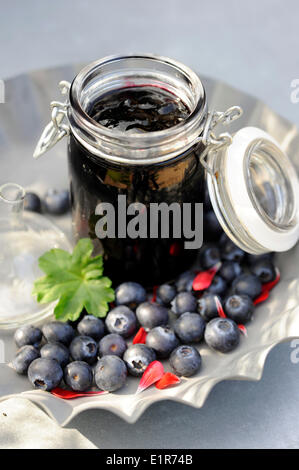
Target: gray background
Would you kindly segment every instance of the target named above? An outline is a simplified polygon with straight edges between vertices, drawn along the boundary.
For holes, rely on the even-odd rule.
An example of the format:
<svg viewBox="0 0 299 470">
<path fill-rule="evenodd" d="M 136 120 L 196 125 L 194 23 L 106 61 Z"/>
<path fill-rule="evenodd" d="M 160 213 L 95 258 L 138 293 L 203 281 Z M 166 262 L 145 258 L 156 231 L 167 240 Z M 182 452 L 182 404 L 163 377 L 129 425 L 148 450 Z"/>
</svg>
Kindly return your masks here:
<svg viewBox="0 0 299 470">
<path fill-rule="evenodd" d="M 299 76 L 299 41 L 298 28 L 299 4 L 297 0 L 253 0 L 249 1 L 231 0 L 222 1 L 170 0 L 108 0 L 59 0 L 14 0 L 8 1 L 0 0 L 0 78 L 4 79 L 28 70 L 74 62 L 88 62 L 105 55 L 120 52 L 152 52 L 178 59 L 200 72 L 225 81 L 260 98 L 281 114 L 299 125 L 299 106 L 290 102 L 291 81 Z M 268 358 L 262 380 L 258 383 L 244 382 L 228 382 L 217 385 L 200 411 L 170 402 L 159 403 L 150 408 L 135 425 L 129 425 L 108 412 L 100 411 L 86 412 L 73 420 L 68 426 L 76 428 L 100 448 L 180 448 L 299 447 L 299 397 L 299 366 L 290 362 L 290 344 L 275 347 Z"/>
</svg>

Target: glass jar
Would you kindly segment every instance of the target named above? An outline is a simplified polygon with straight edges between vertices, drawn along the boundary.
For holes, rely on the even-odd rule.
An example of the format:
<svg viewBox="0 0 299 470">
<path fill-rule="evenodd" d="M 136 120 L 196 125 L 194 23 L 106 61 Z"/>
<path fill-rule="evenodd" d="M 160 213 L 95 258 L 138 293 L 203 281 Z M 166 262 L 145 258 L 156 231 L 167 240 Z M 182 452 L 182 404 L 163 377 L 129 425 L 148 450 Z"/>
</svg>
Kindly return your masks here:
<svg viewBox="0 0 299 470">
<path fill-rule="evenodd" d="M 128 236 L 98 240 L 95 231 L 96 220 L 95 209 L 99 202 L 110 203 L 115 207 L 116 221 L 121 217 L 120 211 L 127 211 L 131 203 L 142 203 L 148 208 L 151 203 L 177 204 L 203 202 L 204 192 L 204 169 L 198 160 L 204 145 L 197 140 L 203 129 L 207 114 L 205 93 L 199 77 L 191 71 L 173 62 L 153 57 L 124 57 L 105 59 L 84 69 L 78 74 L 70 89 L 70 106 L 68 115 L 72 130 L 69 139 L 68 153 L 74 233 L 76 239 L 90 235 L 97 245 L 102 244 L 105 255 L 105 271 L 117 282 L 127 279 L 141 281 L 146 285 L 162 282 L 171 278 L 189 267 L 194 259 L 194 252 L 184 249 L 185 238 L 139 238 L 133 239 Z M 154 132 L 132 133 L 120 132 L 97 124 L 89 115 L 88 108 L 102 96 L 125 87 L 151 87 L 155 89 L 167 89 L 185 103 L 192 112 L 184 122 L 168 129 Z M 125 208 L 118 207 L 118 195 L 125 196 Z M 147 226 L 151 222 L 147 215 Z M 173 227 L 169 227 L 170 237 Z"/>
<path fill-rule="evenodd" d="M 209 112 L 205 91 L 199 77 L 187 67 L 173 60 L 152 55 L 109 56 L 82 69 L 71 84 L 61 82 L 62 92 L 68 96 L 66 102 L 52 102 L 52 120 L 41 137 L 35 152 L 37 158 L 65 135 L 69 136 L 68 155 L 75 239 L 88 236 L 94 240 L 97 250 L 104 249 L 106 273 L 116 282 L 123 280 L 137 280 L 149 286 L 171 279 L 191 265 L 195 257 L 194 249 L 186 249 L 186 237 L 183 228 L 179 237 L 130 237 L 118 226 L 113 236 L 99 239 L 96 228 L 100 217 L 95 211 L 99 203 L 109 203 L 115 208 L 115 219 L 119 222 L 132 204 L 147 208 L 153 203 L 179 204 L 180 210 L 186 202 L 194 206 L 204 201 L 205 174 L 213 208 L 224 230 L 237 245 L 251 253 L 259 254 L 269 251 L 282 251 L 290 248 L 297 242 L 299 230 L 298 178 L 290 161 L 272 137 L 257 128 L 244 128 L 232 135 L 225 133 L 215 136 L 216 124 L 227 125 L 242 114 L 237 105 L 224 112 Z M 182 122 L 169 128 L 153 132 L 126 132 L 108 128 L 95 121 L 91 116 L 92 106 L 103 96 L 124 89 L 139 87 L 166 90 L 187 106 L 189 114 Z M 119 196 L 125 196 L 125 206 L 119 207 Z M 202 219 L 196 227 L 196 235 L 202 231 Z M 169 230 L 170 235 L 174 219 L 170 217 Z M 197 221 L 195 211 L 191 218 Z"/>
</svg>

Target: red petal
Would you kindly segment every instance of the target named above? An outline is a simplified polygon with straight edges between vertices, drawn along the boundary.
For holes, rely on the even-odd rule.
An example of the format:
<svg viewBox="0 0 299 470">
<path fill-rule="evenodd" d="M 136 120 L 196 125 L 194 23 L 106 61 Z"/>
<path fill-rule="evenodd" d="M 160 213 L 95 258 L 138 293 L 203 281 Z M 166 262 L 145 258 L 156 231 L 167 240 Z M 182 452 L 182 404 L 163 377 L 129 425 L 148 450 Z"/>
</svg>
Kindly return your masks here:
<svg viewBox="0 0 299 470">
<path fill-rule="evenodd" d="M 65 399 L 72 399 L 82 397 L 98 395 L 105 394 L 109 392 L 103 391 L 97 391 L 77 392 L 64 389 L 57 387 L 52 390 L 51 393 L 52 394 L 57 397 Z"/>
<path fill-rule="evenodd" d="M 152 304 L 154 302 L 156 302 L 157 295 L 157 291 L 158 287 L 156 284 L 153 288 L 153 295 L 151 300 Z"/>
<path fill-rule="evenodd" d="M 133 340 L 133 344 L 145 344 L 146 342 L 146 338 L 147 334 L 144 328 L 142 327 L 141 327 L 136 334 Z"/>
<path fill-rule="evenodd" d="M 193 285 L 192 286 L 194 291 L 200 291 L 208 288 L 211 284 L 216 273 L 219 269 L 221 267 L 221 263 L 220 262 L 208 270 L 200 272 L 194 279 L 193 281 Z"/>
<path fill-rule="evenodd" d="M 149 364 L 142 376 L 137 390 L 136 394 L 141 392 L 149 387 L 162 378 L 162 377 L 164 373 L 164 368 L 161 362 L 157 361 L 153 361 L 153 362 Z"/>
<path fill-rule="evenodd" d="M 262 292 L 264 291 L 268 291 L 268 292 L 274 288 L 276 284 L 280 281 L 280 273 L 278 268 L 277 267 L 275 268 L 276 272 L 276 277 L 273 281 L 266 283 L 262 285 Z"/>
<path fill-rule="evenodd" d="M 269 291 L 267 290 L 263 290 L 262 288 L 262 293 L 256 298 L 255 298 L 253 302 L 255 304 L 253 305 L 258 305 L 260 303 L 264 302 L 269 296 Z"/>
<path fill-rule="evenodd" d="M 262 285 L 262 291 L 260 295 L 253 301 L 254 305 L 256 305 L 260 303 L 265 301 L 269 296 L 269 292 L 273 289 L 280 280 L 280 273 L 278 268 L 277 267 L 275 268 L 276 272 L 276 277 L 273 281 L 266 283 Z"/>
<path fill-rule="evenodd" d="M 242 324 L 239 324 L 238 327 L 242 334 L 247 337 L 248 335 L 247 336 L 247 331 L 246 327 Z"/>
<path fill-rule="evenodd" d="M 215 302 L 216 304 L 219 317 L 223 318 L 227 318 L 227 317 L 224 311 L 221 303 L 218 297 L 216 295 L 215 298 Z"/>
<path fill-rule="evenodd" d="M 180 378 L 176 376 L 176 375 L 169 372 L 166 372 L 162 377 L 162 378 L 155 383 L 155 387 L 159 389 L 164 389 L 172 385 L 174 385 L 180 383 Z"/>
</svg>

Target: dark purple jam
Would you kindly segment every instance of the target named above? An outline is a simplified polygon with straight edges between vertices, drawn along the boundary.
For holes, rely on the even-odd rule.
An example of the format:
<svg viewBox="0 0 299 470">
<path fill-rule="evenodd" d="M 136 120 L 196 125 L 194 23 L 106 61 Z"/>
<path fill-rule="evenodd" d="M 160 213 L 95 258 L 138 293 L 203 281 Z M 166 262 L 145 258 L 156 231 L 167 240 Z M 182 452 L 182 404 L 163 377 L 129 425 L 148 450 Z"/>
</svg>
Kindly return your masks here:
<svg viewBox="0 0 299 470">
<path fill-rule="evenodd" d="M 96 237 L 95 226 L 100 217 L 95 215 L 95 207 L 101 202 L 110 202 L 114 207 L 118 221 L 118 195 L 126 195 L 127 206 L 133 202 L 141 202 L 148 208 L 150 203 L 186 203 L 204 202 L 204 170 L 199 161 L 199 156 L 202 150 L 201 143 L 194 146 L 184 153 L 162 163 L 143 165 L 113 163 L 107 159 L 92 154 L 70 134 L 68 155 L 74 230 L 75 238 L 92 237 L 97 250 L 104 248 L 105 274 L 110 276 L 115 285 L 125 280 L 137 281 L 147 286 L 153 286 L 172 279 L 191 266 L 195 259 L 196 253 L 191 249 L 184 249 L 184 238 L 107 238 L 100 240 Z M 189 110 L 177 97 L 156 87 L 138 87 L 125 89 L 105 95 L 90 107 L 88 114 L 99 123 L 111 129 L 128 132 L 149 132 L 162 130 L 177 125 L 189 115 Z"/>
<path fill-rule="evenodd" d="M 105 95 L 91 107 L 89 114 L 96 122 L 110 129 L 114 129 L 125 132 L 132 131 L 151 132 L 165 130 L 178 124 L 187 118 L 190 112 L 186 105 L 174 95 L 160 88 L 152 87 L 141 87 L 127 88 L 114 92 Z"/>
</svg>

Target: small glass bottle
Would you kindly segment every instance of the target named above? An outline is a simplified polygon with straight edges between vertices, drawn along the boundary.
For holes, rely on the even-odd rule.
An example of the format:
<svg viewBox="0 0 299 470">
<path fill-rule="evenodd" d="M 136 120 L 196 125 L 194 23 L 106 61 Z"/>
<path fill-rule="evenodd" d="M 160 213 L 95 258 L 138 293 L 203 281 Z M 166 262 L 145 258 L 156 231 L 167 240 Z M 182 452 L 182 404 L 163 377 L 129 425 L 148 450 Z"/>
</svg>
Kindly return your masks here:
<svg viewBox="0 0 299 470">
<path fill-rule="evenodd" d="M 0 310 L 0 328 L 14 328 L 24 323 L 32 321 L 39 321 L 53 313 L 53 304 L 38 304 L 32 294 L 34 281 L 43 274 L 38 266 L 38 258 L 46 251 L 51 248 L 70 249 L 70 245 L 63 233 L 45 217 L 28 211 L 24 212 L 24 205 L 25 191 L 20 185 L 13 183 L 6 183 L 0 187 L 0 244 L 1 248 L 0 257 L 0 295 L 1 299 Z"/>
</svg>

